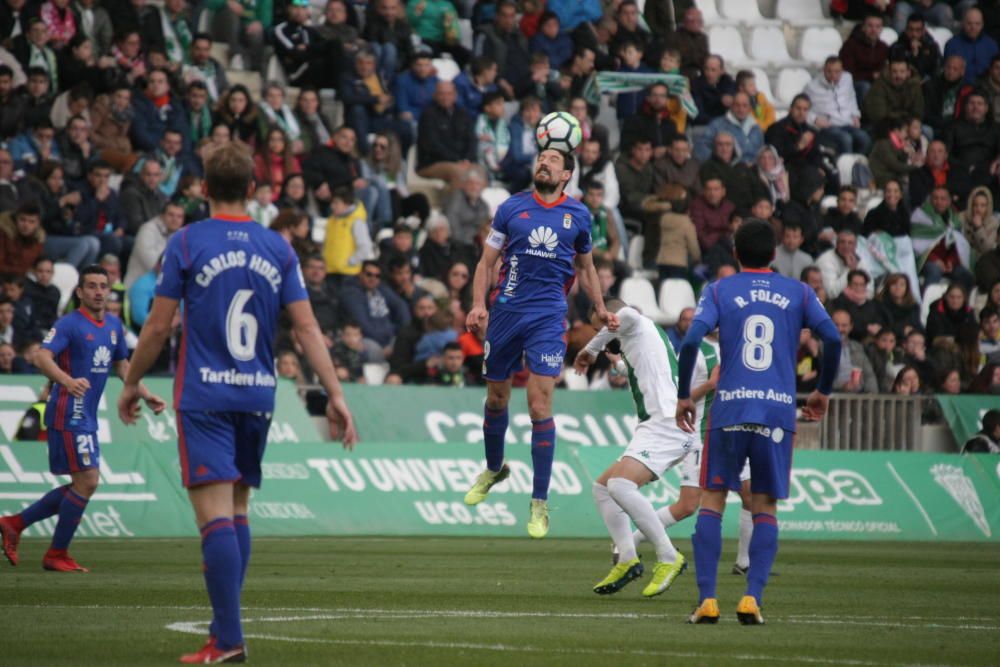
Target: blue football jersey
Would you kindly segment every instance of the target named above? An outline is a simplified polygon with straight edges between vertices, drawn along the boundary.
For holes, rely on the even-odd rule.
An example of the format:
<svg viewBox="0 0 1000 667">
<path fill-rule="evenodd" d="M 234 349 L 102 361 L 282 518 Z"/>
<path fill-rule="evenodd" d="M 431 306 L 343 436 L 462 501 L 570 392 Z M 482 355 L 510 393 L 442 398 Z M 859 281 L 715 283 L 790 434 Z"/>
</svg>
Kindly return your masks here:
<svg viewBox="0 0 1000 667">
<path fill-rule="evenodd" d="M 575 280 L 574 260 L 577 254 L 591 252 L 590 213 L 582 203 L 565 195 L 549 206 L 533 193 L 517 193 L 500 205 L 494 217 L 488 243 L 502 251 L 502 263 L 497 282 L 490 295 L 492 308 L 523 312 L 566 312 L 566 295 Z"/>
<path fill-rule="evenodd" d="M 711 429 L 742 424 L 758 424 L 796 431 L 796 363 L 801 329 L 814 329 L 830 318 L 811 288 L 801 282 L 770 271 L 745 270 L 706 287 L 696 310 L 695 320 L 704 323 L 710 331 L 718 326 L 720 333 L 721 371 L 709 417 Z"/>
<path fill-rule="evenodd" d="M 273 411 L 276 384 L 273 353 L 280 309 L 288 303 L 309 299 L 296 255 L 286 239 L 247 218 L 213 218 L 185 227 L 171 237 L 167 246 L 155 295 L 183 301 L 183 331 L 178 371 L 174 382 L 174 408 L 184 410 L 252 412 Z"/>
<path fill-rule="evenodd" d="M 123 326 L 117 317 L 106 313 L 102 321 L 95 320 L 81 310 L 76 310 L 59 319 L 49 331 L 42 344 L 43 348 L 51 351 L 59 368 L 74 378 L 86 378 L 91 386 L 82 398 L 73 397 L 62 385 L 54 384 L 47 404 L 45 420 L 48 428 L 63 431 L 93 432 L 98 430 L 97 410 L 106 382 L 115 362 L 129 358 Z"/>
</svg>

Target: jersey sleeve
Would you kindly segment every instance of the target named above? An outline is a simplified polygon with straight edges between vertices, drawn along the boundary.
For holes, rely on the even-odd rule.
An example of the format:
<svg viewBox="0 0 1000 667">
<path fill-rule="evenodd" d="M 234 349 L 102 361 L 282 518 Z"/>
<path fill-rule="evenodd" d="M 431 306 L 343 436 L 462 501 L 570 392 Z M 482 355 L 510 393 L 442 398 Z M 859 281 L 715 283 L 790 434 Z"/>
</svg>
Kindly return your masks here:
<svg viewBox="0 0 1000 667">
<path fill-rule="evenodd" d="M 286 243 L 288 255 L 285 265 L 282 284 L 281 301 L 281 306 L 286 306 L 291 303 L 309 299 L 304 279 L 298 259 L 291 247 Z"/>
<path fill-rule="evenodd" d="M 804 312 L 803 317 L 805 326 L 815 331 L 819 328 L 824 321 L 831 320 L 830 316 L 819 300 L 815 292 L 807 285 L 803 284 L 803 288 L 806 292 L 804 298 Z"/>
<path fill-rule="evenodd" d="M 592 241 L 589 211 L 587 211 L 587 217 L 583 218 L 580 226 L 580 230 L 575 241 L 574 248 L 578 254 L 586 254 L 591 252 L 592 248 Z"/>
<path fill-rule="evenodd" d="M 637 311 L 630 307 L 626 307 L 621 309 L 618 314 L 620 325 L 618 331 L 612 332 L 605 326 L 587 343 L 586 348 L 590 354 L 595 355 L 602 351 L 610 341 L 620 337 L 628 336 L 635 332 L 641 316 Z"/>
<path fill-rule="evenodd" d="M 119 361 L 128 359 L 129 353 L 126 341 L 126 332 L 121 321 L 117 321 L 117 342 L 113 355 L 113 361 Z"/>
<path fill-rule="evenodd" d="M 709 331 L 713 330 L 718 326 L 719 310 L 719 305 L 717 299 L 717 283 L 711 283 L 705 287 L 696 309 L 694 319 L 702 322 L 707 326 Z"/>
<path fill-rule="evenodd" d="M 42 348 L 50 351 L 55 357 L 60 354 L 70 345 L 70 324 L 64 319 L 56 322 L 46 335 L 42 343 Z"/>
<path fill-rule="evenodd" d="M 497 250 L 502 250 L 506 241 L 508 233 L 508 224 L 509 210 L 508 201 L 499 206 L 494 216 L 489 233 L 485 241 L 485 244 Z"/>
<path fill-rule="evenodd" d="M 184 277 L 186 265 L 184 254 L 184 245 L 186 241 L 186 229 L 173 235 L 168 241 L 164 255 L 160 274 L 158 277 L 155 292 L 155 296 L 165 297 L 179 300 L 183 298 Z"/>
</svg>

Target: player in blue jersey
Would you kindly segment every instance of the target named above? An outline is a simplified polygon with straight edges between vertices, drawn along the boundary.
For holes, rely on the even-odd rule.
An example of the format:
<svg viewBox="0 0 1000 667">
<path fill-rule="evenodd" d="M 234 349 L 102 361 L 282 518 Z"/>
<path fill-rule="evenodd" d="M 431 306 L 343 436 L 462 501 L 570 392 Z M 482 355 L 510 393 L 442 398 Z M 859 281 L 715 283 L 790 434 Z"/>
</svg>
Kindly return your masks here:
<svg viewBox="0 0 1000 667">
<path fill-rule="evenodd" d="M 531 452 L 534 476 L 528 531 L 531 538 L 544 538 L 549 528 L 547 501 L 557 431 L 552 416 L 552 394 L 563 365 L 566 348 L 565 336 L 566 296 L 578 271 L 583 289 L 594 305 L 598 319 L 616 331 L 619 320 L 605 308 L 591 252 L 590 213 L 582 203 L 565 195 L 564 189 L 575 167 L 572 155 L 551 149 L 541 151 L 536 160 L 533 191 L 512 195 L 497 210 L 473 280 L 473 306 L 467 317 L 467 328 L 474 333 L 486 328 L 483 373 L 488 385 L 483 431 L 485 443 L 486 470 L 481 473 L 464 499 L 471 506 L 483 501 L 492 487 L 509 476 L 509 468 L 503 463 L 512 375 L 526 362 L 530 373 L 527 388 L 528 409 L 532 423 Z M 487 311 L 487 289 L 498 259 L 502 259 L 499 274 L 489 295 L 490 307 Z"/>
<path fill-rule="evenodd" d="M 91 498 L 99 485 L 100 469 L 97 410 L 108 377 L 111 372 L 124 379 L 129 367 L 125 333 L 121 320 L 105 312 L 110 286 L 107 270 L 94 264 L 81 270 L 76 294 L 80 307 L 57 321 L 45 338 L 36 360 L 37 368 L 54 383 L 45 410 L 50 472 L 56 475 L 69 475 L 72 482 L 51 491 L 18 514 L 0 518 L 0 530 L 4 554 L 12 565 L 17 565 L 19 536 L 23 529 L 35 522 L 59 514 L 51 545 L 41 561 L 45 570 L 88 572 L 68 554 L 68 547 Z M 135 391 L 157 414 L 165 408 L 165 402 L 139 385 Z"/>
<path fill-rule="evenodd" d="M 807 327 L 818 333 L 824 344 L 823 363 L 817 389 L 810 395 L 803 413 L 807 419 L 819 420 L 825 413 L 840 357 L 840 338 L 835 326 L 809 286 L 771 271 L 776 242 L 770 224 L 751 218 L 735 234 L 734 247 L 742 272 L 706 286 L 693 322 L 682 343 L 679 361 L 679 385 L 676 419 L 683 429 L 693 432 L 696 422 L 696 408 L 690 397 L 692 373 L 702 337 L 719 326 L 721 370 L 715 398 L 708 416 L 708 427 L 702 455 L 701 480 L 701 507 L 692 540 L 700 602 L 688 622 L 717 623 L 720 614 L 716 597 L 716 576 L 722 545 L 721 524 L 727 492 L 740 490 L 740 472 L 746 460 L 750 459 L 753 529 L 749 550 L 750 561 L 746 593 L 737 607 L 737 617 L 742 624 L 762 624 L 760 601 L 777 551 L 778 527 L 776 516 L 777 501 L 788 497 L 794 435 L 796 428 L 796 352 L 801 330 Z"/>
<path fill-rule="evenodd" d="M 246 655 L 240 617 L 240 594 L 250 556 L 251 543 L 248 516 L 250 489 L 261 486 L 261 463 L 275 400 L 276 383 L 273 354 L 279 311 L 286 307 L 296 337 L 330 398 L 327 413 L 334 434 L 340 429 L 345 448 L 352 448 L 356 440 L 352 418 L 311 308 L 296 254 L 281 236 L 255 223 L 246 213 L 245 202 L 252 197 L 253 160 L 245 148 L 233 142 L 214 151 L 206 161 L 206 189 L 213 217 L 180 230 L 169 239 L 153 305 L 141 334 L 118 406 L 122 421 L 133 424 L 137 416 L 138 383 L 158 355 L 171 330 L 171 322 L 183 300 L 183 334 L 174 391 L 182 481 L 188 492 L 202 536 L 203 572 L 214 614 L 209 639 L 199 651 L 181 657 L 181 663 L 244 662 Z"/>
</svg>

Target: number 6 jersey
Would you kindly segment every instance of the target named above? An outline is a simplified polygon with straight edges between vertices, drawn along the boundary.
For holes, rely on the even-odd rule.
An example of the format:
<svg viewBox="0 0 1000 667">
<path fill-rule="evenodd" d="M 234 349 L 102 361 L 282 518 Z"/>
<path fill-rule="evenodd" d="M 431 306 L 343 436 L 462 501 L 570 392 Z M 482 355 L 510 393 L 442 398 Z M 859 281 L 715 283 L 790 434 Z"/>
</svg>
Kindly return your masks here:
<svg viewBox="0 0 1000 667">
<path fill-rule="evenodd" d="M 706 286 L 694 316 L 711 330 L 718 326 L 720 331 L 721 371 L 716 393 L 709 417 L 711 429 L 742 424 L 759 424 L 794 432 L 796 428 L 796 380 L 795 369 L 801 331 L 805 328 L 815 329 L 830 319 L 812 289 L 803 283 L 766 270 L 743 270 L 742 272 Z"/>
<path fill-rule="evenodd" d="M 273 412 L 276 383 L 273 353 L 280 309 L 287 304 L 308 298 L 296 255 L 284 238 L 254 222 L 251 218 L 219 216 L 185 227 L 173 235 L 167 245 L 155 295 L 182 301 L 183 332 L 174 390 L 174 409 L 202 411 Z"/>
</svg>

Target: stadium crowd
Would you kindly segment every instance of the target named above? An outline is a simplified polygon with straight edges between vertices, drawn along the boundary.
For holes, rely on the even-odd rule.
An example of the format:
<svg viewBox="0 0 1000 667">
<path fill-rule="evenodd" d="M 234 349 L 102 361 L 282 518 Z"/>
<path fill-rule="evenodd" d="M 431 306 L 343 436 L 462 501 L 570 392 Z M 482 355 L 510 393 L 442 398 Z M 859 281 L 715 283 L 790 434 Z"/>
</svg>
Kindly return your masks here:
<svg viewBox="0 0 1000 667">
<path fill-rule="evenodd" d="M 129 326 L 132 346 L 148 312 L 162 252 L 171 233 L 208 215 L 202 193 L 202 159 L 215 145 L 245 142 L 258 165 L 251 217 L 286 237 L 299 254 L 312 303 L 342 381 L 365 382 L 367 365 L 383 364 L 385 383 L 460 385 L 481 383 L 482 338 L 464 330 L 474 268 L 496 203 L 531 185 L 537 121 L 548 112 L 565 109 L 580 121 L 584 137 L 568 192 L 590 209 L 597 270 L 607 293 L 617 293 L 627 281 L 683 279 L 696 287 L 734 272 L 732 234 L 748 216 L 769 220 L 780 238 L 774 269 L 807 282 L 828 307 L 845 341 L 836 391 L 860 393 L 1000 393 L 1000 116 L 1000 2 L 833 0 L 847 38 L 786 110 L 777 111 L 750 71 L 729 72 L 723 58 L 710 53 L 702 13 L 690 0 L 646 0 L 643 13 L 634 0 L 331 0 L 319 5 L 306 0 L 163 0 L 0 0 L 0 373 L 29 373 L 40 341 L 71 297 L 74 269 L 99 261 L 115 283 L 111 307 Z M 278 373 L 305 384 L 313 379 L 287 326 L 279 344 Z M 804 331 L 798 355 L 799 390 L 815 388 L 822 348 Z M 588 299 L 573 287 L 568 318 L 570 358 L 587 338 Z M 596 366 L 590 387 L 624 387 L 628 382 L 607 364 Z M 928 23 L 955 28 L 943 52 L 928 33 Z M 178 330 L 156 369 L 169 374 L 176 364 Z M 693 314 L 688 308 L 666 333 L 678 344 Z M 612 86 L 614 112 L 602 114 L 602 90 Z M 879 41 L 887 23 L 899 32 L 895 45 Z M 862 156 L 841 173 L 842 155 Z"/>
</svg>

